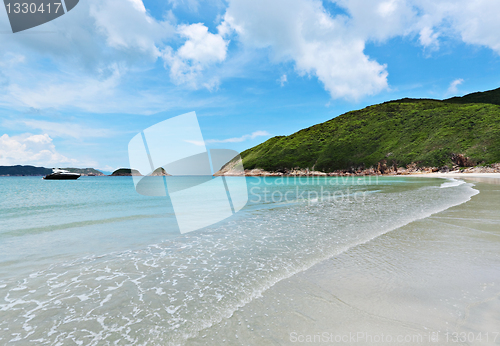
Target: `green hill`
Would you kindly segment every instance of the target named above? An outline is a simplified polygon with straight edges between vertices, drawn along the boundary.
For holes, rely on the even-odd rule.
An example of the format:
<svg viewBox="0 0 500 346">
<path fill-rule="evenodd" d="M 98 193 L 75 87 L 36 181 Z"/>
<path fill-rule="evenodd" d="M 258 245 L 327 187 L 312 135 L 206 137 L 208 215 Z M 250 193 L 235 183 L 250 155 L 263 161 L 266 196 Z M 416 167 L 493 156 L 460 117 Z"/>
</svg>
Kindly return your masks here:
<svg viewBox="0 0 500 346">
<path fill-rule="evenodd" d="M 418 99 L 405 99 L 387 102 L 344 114 L 323 123 L 304 129 L 289 136 L 278 136 L 241 153 L 245 169 L 260 168 L 269 171 L 284 171 L 296 168 L 306 168 L 328 172 L 354 168 L 375 166 L 382 161 L 402 167 L 415 162 L 419 166 L 434 167 L 451 166 L 458 155 L 468 156 L 467 165 L 500 163 L 500 89 L 444 100 Z"/>
<path fill-rule="evenodd" d="M 25 166 L 17 165 L 15 166 L 0 166 L 0 176 L 44 176 L 52 173 L 52 168 L 36 167 L 27 165 Z M 79 173 L 85 175 L 93 175 L 100 176 L 105 175 L 99 171 L 92 168 L 61 168 L 73 173 Z"/>
<path fill-rule="evenodd" d="M 113 176 L 141 176 L 141 173 L 138 171 L 134 169 L 126 168 L 121 168 L 116 170 L 110 175 Z"/>
<path fill-rule="evenodd" d="M 104 176 L 104 174 L 100 171 L 97 170 L 93 168 L 63 168 L 61 169 L 66 170 L 72 173 L 78 173 L 84 175 L 89 175 L 100 176 Z"/>
<path fill-rule="evenodd" d="M 15 165 L 17 166 L 0 166 L 0 176 L 44 176 L 48 174 L 52 173 L 52 169 L 47 169 L 49 168 L 31 166 L 27 165 L 28 166 Z"/>
<path fill-rule="evenodd" d="M 445 100 L 445 102 L 456 103 L 486 103 L 491 104 L 500 105 L 500 88 L 492 90 L 483 92 L 477 92 L 466 95 L 462 97 L 455 97 Z"/>
</svg>

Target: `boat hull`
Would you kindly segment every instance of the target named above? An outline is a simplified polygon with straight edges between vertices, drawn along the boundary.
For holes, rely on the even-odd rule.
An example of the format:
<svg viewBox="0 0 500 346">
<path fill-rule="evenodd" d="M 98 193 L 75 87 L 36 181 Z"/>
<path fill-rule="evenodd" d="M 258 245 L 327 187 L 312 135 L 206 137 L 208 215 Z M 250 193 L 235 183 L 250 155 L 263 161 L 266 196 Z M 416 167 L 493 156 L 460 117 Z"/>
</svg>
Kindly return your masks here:
<svg viewBox="0 0 500 346">
<path fill-rule="evenodd" d="M 81 176 L 77 175 L 65 175 L 59 174 L 61 175 L 56 174 L 53 174 L 46 176 L 42 179 L 49 180 L 75 180 L 79 178 Z"/>
</svg>

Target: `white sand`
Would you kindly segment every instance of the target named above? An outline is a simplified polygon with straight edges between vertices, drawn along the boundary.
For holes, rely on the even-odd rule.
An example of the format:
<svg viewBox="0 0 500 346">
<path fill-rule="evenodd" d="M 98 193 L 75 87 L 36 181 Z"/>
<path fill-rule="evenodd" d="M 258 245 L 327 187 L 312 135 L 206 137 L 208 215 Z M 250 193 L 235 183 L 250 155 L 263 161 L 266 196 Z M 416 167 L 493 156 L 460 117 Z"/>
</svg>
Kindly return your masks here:
<svg viewBox="0 0 500 346">
<path fill-rule="evenodd" d="M 434 173 L 420 173 L 408 175 L 404 175 L 406 176 L 429 177 L 455 178 L 495 178 L 500 179 L 500 173 L 452 173 L 454 172 L 446 173 L 441 173 L 438 172 Z"/>
<path fill-rule="evenodd" d="M 466 203 L 409 224 L 349 250 L 279 283 L 220 323 L 201 332 L 199 337 L 189 340 L 188 345 L 294 345 L 298 344 L 345 345 L 500 345 L 500 185 L 478 182 L 475 187 L 482 192 Z M 428 177 L 467 178 L 495 180 L 500 174 L 436 174 L 414 175 Z"/>
</svg>

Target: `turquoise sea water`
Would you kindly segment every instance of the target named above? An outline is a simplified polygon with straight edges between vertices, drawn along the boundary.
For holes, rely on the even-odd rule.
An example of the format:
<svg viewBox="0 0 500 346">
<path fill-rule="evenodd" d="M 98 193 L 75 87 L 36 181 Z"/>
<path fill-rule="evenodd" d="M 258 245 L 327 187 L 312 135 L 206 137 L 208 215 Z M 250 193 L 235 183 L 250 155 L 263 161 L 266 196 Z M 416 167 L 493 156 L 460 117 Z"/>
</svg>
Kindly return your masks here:
<svg viewBox="0 0 500 346">
<path fill-rule="evenodd" d="M 26 345 L 156 345 L 179 344 L 223 319 L 276 283 L 321 261 L 411 222 L 465 202 L 477 192 L 472 185 L 453 180 L 396 177 L 332 178 L 323 177 L 299 178 L 231 178 L 248 180 L 249 202 L 241 212 L 212 226 L 190 233 L 180 234 L 170 200 L 166 197 L 147 197 L 136 193 L 131 177 L 83 177 L 75 181 L 45 181 L 38 177 L 1 177 L 0 185 L 0 343 Z"/>
</svg>

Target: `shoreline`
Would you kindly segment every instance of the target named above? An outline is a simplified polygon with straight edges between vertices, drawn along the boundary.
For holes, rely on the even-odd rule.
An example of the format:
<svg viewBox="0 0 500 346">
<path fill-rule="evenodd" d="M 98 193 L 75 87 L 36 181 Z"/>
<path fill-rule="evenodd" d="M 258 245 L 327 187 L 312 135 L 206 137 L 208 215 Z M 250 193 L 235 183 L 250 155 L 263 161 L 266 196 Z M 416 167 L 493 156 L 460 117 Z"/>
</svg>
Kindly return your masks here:
<svg viewBox="0 0 500 346">
<path fill-rule="evenodd" d="M 500 247 L 499 219 L 496 213 L 500 204 L 497 196 L 500 189 L 494 180 L 500 176 L 480 174 L 419 174 L 410 176 L 489 178 L 474 181 L 474 188 L 481 192 L 468 201 L 427 217 L 412 222 L 314 265 L 310 268 L 279 282 L 254 300 L 217 324 L 201 332 L 199 336 L 189 339 L 187 345 L 202 345 L 206 340 L 236 344 L 242 339 L 254 344 L 339 344 L 373 344 L 367 338 L 378 337 L 377 344 L 394 344 L 395 340 L 383 339 L 383 335 L 393 337 L 402 336 L 410 338 L 403 343 L 411 345 L 432 344 L 453 344 L 452 336 L 458 333 L 473 333 L 486 339 L 487 333 L 496 332 L 500 292 L 500 259 L 497 254 Z"/>
<path fill-rule="evenodd" d="M 441 174 L 447 176 L 458 174 L 463 174 L 467 175 L 472 174 L 500 174 L 500 163 L 482 166 L 473 166 L 467 167 L 455 165 L 450 169 L 447 165 L 440 168 L 434 167 L 419 167 L 414 163 L 407 165 L 406 168 L 395 165 L 389 166 L 384 162 L 380 162 L 376 168 L 373 167 L 367 168 L 360 167 L 347 170 L 338 170 L 331 172 L 325 172 L 307 168 L 284 169 L 279 171 L 268 171 L 260 168 L 248 169 L 243 169 L 242 160 L 231 161 L 214 174 L 214 176 L 267 176 L 272 177 L 315 176 L 387 176 L 395 176 Z"/>
<path fill-rule="evenodd" d="M 458 177 L 467 178 L 477 177 L 500 178 L 500 172 L 462 172 L 458 171 L 444 172 L 415 172 L 402 174 L 370 174 L 348 173 L 335 173 L 313 172 L 286 173 L 272 172 L 260 170 L 257 172 L 248 172 L 237 174 L 214 174 L 214 176 L 234 176 L 257 177 L 347 177 L 351 176 L 356 177 L 370 176 L 385 177 L 393 177 L 397 176 L 406 177 L 433 177 L 454 178 Z"/>
<path fill-rule="evenodd" d="M 500 173 L 459 173 L 451 172 L 449 173 L 425 173 L 417 174 L 419 173 L 409 175 L 407 176 L 412 176 L 433 177 L 454 178 L 483 178 L 500 179 Z"/>
</svg>

